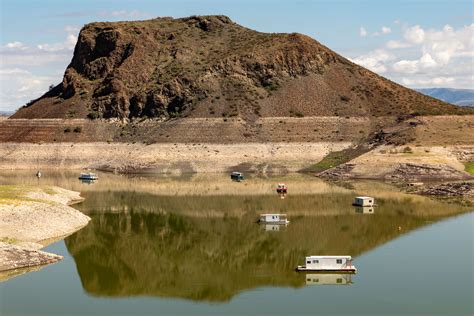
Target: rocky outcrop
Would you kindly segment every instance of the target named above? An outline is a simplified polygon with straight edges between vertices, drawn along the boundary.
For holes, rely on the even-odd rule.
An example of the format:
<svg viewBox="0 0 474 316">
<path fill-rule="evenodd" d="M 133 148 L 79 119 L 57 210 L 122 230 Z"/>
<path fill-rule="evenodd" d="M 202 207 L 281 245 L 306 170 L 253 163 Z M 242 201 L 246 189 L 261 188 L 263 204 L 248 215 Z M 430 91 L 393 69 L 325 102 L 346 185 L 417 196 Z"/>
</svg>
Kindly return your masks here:
<svg viewBox="0 0 474 316">
<path fill-rule="evenodd" d="M 425 195 L 430 195 L 448 197 L 464 197 L 472 199 L 474 202 L 474 182 L 456 182 L 454 183 L 445 183 L 433 186 L 429 186 L 418 191 L 417 193 Z"/>
<path fill-rule="evenodd" d="M 53 263 L 59 261 L 64 257 L 57 255 L 53 254 L 31 249 L 28 249 L 2 242 L 0 242 L 0 271 L 12 270 Z"/>
<path fill-rule="evenodd" d="M 340 180 L 347 179 L 352 177 L 351 172 L 355 166 L 354 164 L 347 163 L 336 167 L 329 169 L 318 174 L 318 177 L 335 180 Z"/>
<path fill-rule="evenodd" d="M 431 165 L 419 164 L 406 163 L 402 164 L 399 164 L 392 173 L 386 176 L 387 179 L 398 180 L 419 180 L 442 179 L 466 179 L 471 178 L 467 173 L 457 170 L 450 166 L 446 165 Z"/>
</svg>

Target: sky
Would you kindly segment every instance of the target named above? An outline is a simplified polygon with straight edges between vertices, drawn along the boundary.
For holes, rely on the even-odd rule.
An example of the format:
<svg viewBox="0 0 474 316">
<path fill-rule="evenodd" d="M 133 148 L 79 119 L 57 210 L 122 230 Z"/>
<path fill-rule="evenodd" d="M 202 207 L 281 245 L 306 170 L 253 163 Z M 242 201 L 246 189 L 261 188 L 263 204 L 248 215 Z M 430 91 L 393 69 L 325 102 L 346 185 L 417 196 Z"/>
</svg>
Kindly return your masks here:
<svg viewBox="0 0 474 316">
<path fill-rule="evenodd" d="M 400 0 L 396 1 L 352 0 L 154 0 L 0 0 L 0 111 L 12 111 L 43 94 L 50 86 L 61 82 L 65 70 L 71 59 L 78 34 L 82 26 L 90 22 L 105 21 L 141 20 L 164 16 L 179 17 L 198 15 L 223 14 L 242 25 L 263 32 L 299 32 L 310 36 L 345 57 L 381 75 L 410 88 L 440 87 L 461 88 L 474 88 L 474 0 L 420 0 L 416 1 Z"/>
</svg>

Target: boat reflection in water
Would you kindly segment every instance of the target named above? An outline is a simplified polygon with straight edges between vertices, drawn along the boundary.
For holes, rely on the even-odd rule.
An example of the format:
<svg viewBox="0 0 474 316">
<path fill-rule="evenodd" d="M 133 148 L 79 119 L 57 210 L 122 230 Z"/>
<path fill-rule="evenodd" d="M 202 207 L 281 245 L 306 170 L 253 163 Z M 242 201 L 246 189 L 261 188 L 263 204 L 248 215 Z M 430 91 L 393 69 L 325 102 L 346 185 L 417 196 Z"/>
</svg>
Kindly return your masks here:
<svg viewBox="0 0 474 316">
<path fill-rule="evenodd" d="M 264 225 L 260 225 L 264 231 L 271 232 L 276 232 L 285 230 L 286 226 L 287 225 L 280 225 L 270 224 L 266 224 Z"/>
<path fill-rule="evenodd" d="M 348 285 L 353 284 L 352 279 L 353 274 L 347 273 L 340 274 L 326 273 L 315 273 L 311 274 L 306 274 L 306 285 Z"/>
<path fill-rule="evenodd" d="M 374 214 L 375 209 L 373 208 L 375 207 L 369 207 L 355 206 L 354 208 L 356 213 L 365 214 Z"/>
<path fill-rule="evenodd" d="M 82 178 L 82 180 L 80 177 L 79 181 L 83 184 L 90 184 L 88 185 L 96 183 L 97 180 L 95 179 L 86 179 Z"/>
</svg>

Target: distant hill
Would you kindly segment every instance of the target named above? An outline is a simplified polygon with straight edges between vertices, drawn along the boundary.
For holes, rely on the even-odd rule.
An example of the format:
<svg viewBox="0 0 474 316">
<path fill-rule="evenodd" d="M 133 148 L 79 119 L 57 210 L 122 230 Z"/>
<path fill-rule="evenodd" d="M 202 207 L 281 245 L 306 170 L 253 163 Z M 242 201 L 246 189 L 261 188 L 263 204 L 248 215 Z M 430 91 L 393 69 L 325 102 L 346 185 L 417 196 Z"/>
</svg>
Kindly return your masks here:
<svg viewBox="0 0 474 316">
<path fill-rule="evenodd" d="M 82 28 L 74 52 L 73 58 L 66 70 L 62 83 L 18 111 L 12 118 L 117 118 L 122 119 L 151 117 L 166 120 L 185 117 L 192 118 L 216 118 L 237 117 L 253 126 L 257 119 L 265 117 L 341 116 L 362 117 L 456 114 L 467 111 L 399 85 L 347 60 L 310 37 L 301 34 L 263 33 L 248 29 L 233 22 L 226 16 L 195 16 L 181 19 L 159 18 L 145 21 L 92 23 Z"/>
<path fill-rule="evenodd" d="M 8 117 L 12 115 L 13 114 L 15 113 L 11 111 L 0 111 L 0 117 Z"/>
<path fill-rule="evenodd" d="M 418 89 L 416 90 L 424 94 L 438 99 L 449 103 L 458 105 L 463 106 L 474 106 L 474 89 L 463 89 L 441 88 L 430 88 L 426 89 Z"/>
</svg>

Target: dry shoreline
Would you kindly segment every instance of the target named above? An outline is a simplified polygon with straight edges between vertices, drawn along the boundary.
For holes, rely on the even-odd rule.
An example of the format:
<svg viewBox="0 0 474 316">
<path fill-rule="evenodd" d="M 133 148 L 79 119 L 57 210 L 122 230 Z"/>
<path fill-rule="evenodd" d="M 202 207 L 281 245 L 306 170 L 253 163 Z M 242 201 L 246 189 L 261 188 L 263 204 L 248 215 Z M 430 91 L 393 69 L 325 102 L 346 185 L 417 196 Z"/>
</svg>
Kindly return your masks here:
<svg viewBox="0 0 474 316">
<path fill-rule="evenodd" d="M 43 144 L 23 143 L 0 143 L 0 170 L 41 169 L 92 169 L 112 171 L 127 173 L 153 173 L 172 174 L 195 173 L 219 173 L 237 169 L 246 172 L 269 173 L 279 173 L 296 172 L 320 160 L 331 151 L 338 151 L 351 146 L 352 142 L 340 142 L 334 143 L 323 142 L 319 143 L 252 143 L 230 144 L 196 143 L 165 143 L 148 145 L 141 143 L 48 143 Z"/>
<path fill-rule="evenodd" d="M 147 145 L 142 143 L 49 143 L 43 144 L 21 143 L 0 143 L 0 170 L 92 169 L 122 173 L 178 174 L 201 173 L 225 173 L 236 170 L 248 173 L 273 174 L 283 174 L 301 171 L 316 164 L 331 152 L 344 150 L 354 144 L 349 142 L 329 143 L 244 143 L 238 144 L 184 143 Z M 379 146 L 339 167 L 329 170 L 329 177 L 344 178 L 394 180 L 463 180 L 472 178 L 464 169 L 464 161 L 474 161 L 474 145 L 422 146 L 418 144 L 408 144 L 403 146 L 385 145 Z"/>
<path fill-rule="evenodd" d="M 90 218 L 71 207 L 69 205 L 83 200 L 79 193 L 56 187 L 10 186 L 0 186 L 0 281 L 4 280 L 24 272 L 24 269 L 59 261 L 63 257 L 38 250 L 55 241 L 59 240 L 85 226 L 89 222 Z"/>
</svg>

